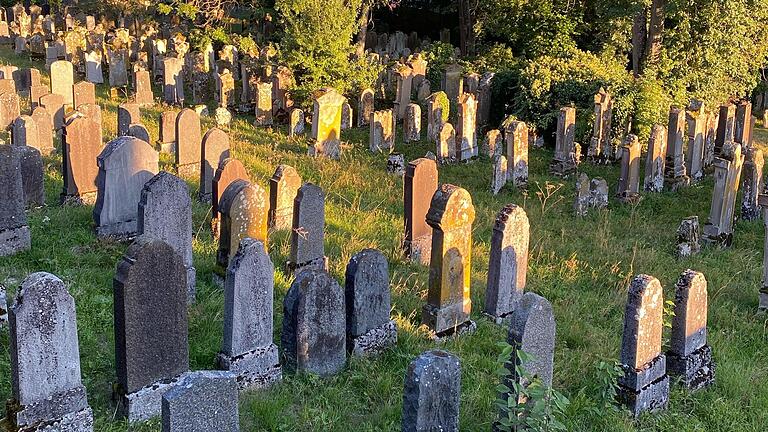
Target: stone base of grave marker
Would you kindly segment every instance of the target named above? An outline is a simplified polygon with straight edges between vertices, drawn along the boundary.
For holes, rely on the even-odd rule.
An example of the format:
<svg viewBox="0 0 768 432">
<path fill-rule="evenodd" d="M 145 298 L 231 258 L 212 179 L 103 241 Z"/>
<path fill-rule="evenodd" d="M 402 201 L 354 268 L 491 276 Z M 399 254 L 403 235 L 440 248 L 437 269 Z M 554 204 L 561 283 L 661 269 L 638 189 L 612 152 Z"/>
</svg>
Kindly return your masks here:
<svg viewBox="0 0 768 432">
<path fill-rule="evenodd" d="M 161 382 L 156 382 L 132 393 L 115 395 L 118 414 L 126 419 L 130 423 L 145 421 L 157 416 L 161 413 L 162 396 L 167 392 L 172 389 L 190 373 L 186 372 L 170 380 L 165 380 Z"/>
<path fill-rule="evenodd" d="M 690 177 L 686 176 L 682 176 L 674 178 L 664 178 L 664 189 L 674 192 L 686 187 L 690 186 L 691 182 Z"/>
<path fill-rule="evenodd" d="M 222 353 L 218 354 L 216 359 L 218 368 L 235 373 L 237 377 L 238 388 L 241 390 L 252 389 L 262 389 L 267 388 L 282 379 L 282 369 L 279 363 L 278 349 L 275 344 L 270 344 L 269 346 L 261 347 L 247 353 L 233 357 L 228 356 Z"/>
<path fill-rule="evenodd" d="M 394 321 L 390 321 L 364 334 L 348 341 L 347 346 L 353 355 L 360 356 L 373 355 L 383 351 L 397 342 L 397 330 Z"/>
<path fill-rule="evenodd" d="M 180 165 L 176 167 L 177 171 L 177 175 L 182 178 L 194 178 L 200 175 L 200 163 L 192 163 L 194 164 Z"/>
<path fill-rule="evenodd" d="M 431 253 L 432 239 L 431 235 L 424 235 L 426 236 L 419 237 L 411 241 L 406 241 L 403 246 L 405 253 L 405 255 L 411 259 L 411 261 L 419 263 L 426 266 L 429 266 L 431 258 Z"/>
<path fill-rule="evenodd" d="M 623 364 L 624 375 L 618 379 L 619 389 L 618 396 L 620 401 L 632 412 L 634 416 L 639 416 L 641 412 L 662 410 L 667 407 L 669 396 L 669 378 L 666 374 L 666 356 L 661 354 L 647 364 L 641 369 L 635 369 Z"/>
<path fill-rule="evenodd" d="M 760 292 L 759 295 L 759 305 L 758 310 L 761 311 L 768 311 L 768 287 L 763 287 Z"/>
<path fill-rule="evenodd" d="M 97 198 L 97 191 L 75 195 L 60 195 L 60 203 L 63 205 L 79 206 L 90 205 L 95 205 Z"/>
<path fill-rule="evenodd" d="M 462 324 L 457 325 L 448 330 L 444 331 L 440 333 L 434 333 L 431 335 L 431 339 L 436 342 L 440 343 L 448 341 L 459 337 L 465 335 L 473 333 L 477 330 L 477 326 L 476 321 L 470 320 Z"/>
<path fill-rule="evenodd" d="M 28 405 L 19 405 L 17 401 L 11 400 L 6 404 L 7 418 L 0 423 L 0 427 L 5 427 L 5 430 L 19 432 L 46 432 L 50 431 L 65 432 L 93 432 L 93 411 L 88 405 L 85 387 L 81 386 L 56 395 L 51 399 L 39 401 Z"/>
<path fill-rule="evenodd" d="M 714 225 L 708 223 L 704 225 L 702 239 L 707 243 L 711 245 L 720 247 L 727 248 L 731 246 L 733 241 L 733 232 L 728 232 L 720 233 L 718 227 Z"/>
<path fill-rule="evenodd" d="M 706 345 L 686 356 L 683 357 L 667 352 L 668 366 L 667 370 L 670 375 L 679 376 L 682 384 L 690 390 L 696 390 L 707 387 L 715 383 L 715 365 L 712 356 L 712 351 L 710 345 Z"/>
<path fill-rule="evenodd" d="M 301 264 L 297 264 L 289 261 L 286 262 L 285 267 L 286 272 L 290 274 L 297 274 L 301 271 L 308 269 L 316 269 L 318 270 L 329 271 L 329 264 L 328 257 L 324 256 L 324 257 L 313 260 L 306 263 Z"/>
<path fill-rule="evenodd" d="M 578 166 L 576 162 L 572 161 L 559 161 L 555 160 L 550 163 L 549 170 L 551 174 L 557 177 L 565 178 L 576 172 Z"/>
<path fill-rule="evenodd" d="M 31 234 L 28 226 L 25 225 L 20 227 L 0 231 L 0 256 L 9 256 L 31 248 Z"/>
<path fill-rule="evenodd" d="M 97 237 L 102 238 L 110 238 L 118 240 L 128 240 L 137 235 L 137 220 L 131 220 L 129 221 L 123 221 L 113 224 L 96 226 L 95 229 Z"/>
<path fill-rule="evenodd" d="M 640 202 L 642 200 L 642 196 L 638 193 L 635 193 L 623 192 L 619 194 L 618 193 L 617 197 L 620 202 L 627 204 L 632 204 Z"/>
</svg>

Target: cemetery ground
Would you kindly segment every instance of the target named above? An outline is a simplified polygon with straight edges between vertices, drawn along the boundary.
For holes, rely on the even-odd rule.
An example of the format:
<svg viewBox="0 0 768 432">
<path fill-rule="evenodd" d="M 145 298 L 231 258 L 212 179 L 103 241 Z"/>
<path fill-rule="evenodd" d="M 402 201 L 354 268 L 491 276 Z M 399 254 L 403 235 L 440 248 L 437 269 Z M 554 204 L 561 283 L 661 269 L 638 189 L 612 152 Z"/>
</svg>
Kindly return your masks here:
<svg viewBox="0 0 768 432">
<path fill-rule="evenodd" d="M 682 218 L 697 214 L 703 225 L 709 212 L 713 182 L 711 178 L 675 193 L 645 193 L 638 204 L 622 204 L 612 198 L 607 210 L 591 210 L 587 217 L 577 218 L 572 211 L 575 178 L 557 179 L 548 174 L 551 149 L 530 149 L 530 182 L 526 193 L 507 185 L 497 197 L 489 192 L 492 168 L 489 158 L 439 167 L 439 182 L 456 184 L 470 191 L 477 213 L 473 229 L 471 295 L 477 332 L 439 345 L 460 357 L 462 374 L 460 424 L 461 431 L 488 431 L 496 417 L 497 343 L 506 339 L 507 330 L 482 316 L 492 227 L 496 214 L 507 202 L 524 206 L 532 225 L 527 290 L 540 294 L 552 302 L 557 325 L 554 386 L 571 400 L 565 423 L 570 431 L 616 431 L 647 430 L 676 431 L 759 431 L 768 423 L 768 317 L 756 314 L 762 267 L 764 227 L 762 221 L 737 221 L 733 247 L 724 251 L 705 246 L 699 255 L 679 261 L 675 256 L 675 232 Z M 332 275 L 343 284 L 345 266 L 353 254 L 367 247 L 379 248 L 389 259 L 394 319 L 400 332 L 397 345 L 377 357 L 351 359 L 343 372 L 328 379 L 289 373 L 272 389 L 241 394 L 241 429 L 245 431 L 395 431 L 400 429 L 403 381 L 408 363 L 422 352 L 437 346 L 419 326 L 427 287 L 428 268 L 405 261 L 400 252 L 403 230 L 402 178 L 386 173 L 386 156 L 368 151 L 368 127 L 344 131 L 341 161 L 307 157 L 305 137 L 287 138 L 284 125 L 271 131 L 252 127 L 253 116 L 238 116 L 229 129 L 234 157 L 242 161 L 255 182 L 266 188 L 276 166 L 282 163 L 295 167 L 302 177 L 326 190 L 326 250 Z M 647 273 L 659 278 L 670 301 L 678 275 L 687 267 L 704 273 L 709 285 L 709 339 L 717 366 L 715 386 L 692 394 L 673 385 L 669 410 L 634 420 L 625 411 L 604 410 L 600 397 L 605 376 L 595 368 L 598 363 L 618 358 L 628 283 L 634 274 Z M 92 207 L 59 206 L 61 155 L 46 157 L 46 206 L 29 212 L 33 249 L 0 260 L 0 282 L 9 289 L 9 298 L 27 274 L 42 270 L 62 277 L 76 301 L 83 382 L 87 388 L 98 431 L 159 431 L 159 422 L 130 426 L 115 419 L 111 383 L 115 381 L 112 282 L 117 263 L 129 244 L 97 240 L 93 230 Z M 193 195 L 194 261 L 197 272 L 197 302 L 189 310 L 190 369 L 215 369 L 215 356 L 222 344 L 223 292 L 211 280 L 217 248 L 210 231 L 210 207 L 196 201 L 197 181 L 188 182 Z M 291 248 L 289 231 L 270 232 L 269 251 L 275 266 L 275 341 L 279 344 L 282 319 L 282 301 L 291 281 L 282 268 Z M 109 98 L 106 84 L 96 87 L 103 112 L 105 142 L 115 136 L 117 106 L 125 98 Z M 8 398 L 12 391 L 7 329 L 0 334 L 0 397 Z M 396 148 L 409 161 L 435 149 L 428 141 L 403 145 L 400 127 Z M 580 171 L 607 179 L 613 194 L 619 168 L 581 164 Z M 154 140 L 158 137 L 158 120 L 162 107 L 142 108 L 142 119 Z M 4 48 L 0 52 L 0 61 L 26 67 L 31 63 Z M 765 149 L 768 131 L 758 127 L 755 141 Z M 161 169 L 173 170 L 171 156 L 161 155 Z M 213 126 L 211 117 L 204 117 L 203 130 Z"/>
</svg>

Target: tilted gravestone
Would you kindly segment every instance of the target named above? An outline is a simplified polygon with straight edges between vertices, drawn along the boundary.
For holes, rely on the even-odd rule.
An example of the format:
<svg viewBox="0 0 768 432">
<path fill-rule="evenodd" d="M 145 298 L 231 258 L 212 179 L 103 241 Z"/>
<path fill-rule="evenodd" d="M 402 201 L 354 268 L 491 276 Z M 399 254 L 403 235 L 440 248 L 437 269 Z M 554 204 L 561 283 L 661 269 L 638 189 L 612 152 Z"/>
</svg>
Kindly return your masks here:
<svg viewBox="0 0 768 432">
<path fill-rule="evenodd" d="M 62 139 L 62 149 L 63 190 L 61 194 L 61 202 L 71 204 L 92 204 L 96 201 L 98 188 L 96 182 L 99 171 L 97 159 L 102 150 L 102 140 L 100 132 L 100 125 L 88 117 L 73 117 L 64 128 Z"/>
<path fill-rule="evenodd" d="M 61 279 L 49 273 L 40 272 L 29 275 L 23 282 L 9 311 L 10 344 L 12 384 L 12 399 L 8 404 L 8 421 L 14 430 L 29 431 L 55 430 L 93 432 L 93 413 L 88 404 L 86 390 L 81 381 L 80 361 L 76 317 L 75 302 Z"/>
<path fill-rule="evenodd" d="M 158 153 L 146 142 L 133 137 L 117 137 L 108 144 L 97 158 L 99 170 L 96 182 L 98 191 L 96 203 L 93 212 L 97 235 L 101 237 L 112 237 L 121 238 L 130 237 L 136 234 L 137 226 L 138 208 L 141 192 L 146 182 L 158 173 Z"/>
<path fill-rule="evenodd" d="M 670 375 L 679 376 L 683 385 L 689 389 L 694 390 L 700 389 L 714 384 L 715 365 L 712 356 L 712 349 L 707 343 L 707 315 L 708 311 L 707 282 L 703 274 L 689 269 L 682 273 L 676 285 L 674 315 L 672 319 L 672 328 L 669 351 L 667 351 L 668 371 Z"/>
<path fill-rule="evenodd" d="M 117 136 L 124 136 L 128 134 L 128 129 L 131 124 L 141 124 L 140 105 L 133 103 L 123 103 L 118 106 L 117 117 Z"/>
<path fill-rule="evenodd" d="M 439 337 L 475 330 L 475 324 L 470 318 L 471 309 L 470 288 L 472 233 L 472 226 L 475 216 L 475 211 L 470 194 L 465 189 L 449 184 L 443 184 L 434 194 L 426 218 L 427 222 L 433 229 L 427 304 L 422 309 L 422 323 Z"/>
<path fill-rule="evenodd" d="M 354 355 L 376 354 L 397 342 L 397 331 L 394 321 L 390 320 L 391 299 L 390 294 L 388 263 L 386 257 L 376 249 L 366 249 L 352 256 L 346 268 L 345 279 L 345 292 L 347 339 L 347 349 Z"/>
<path fill-rule="evenodd" d="M 232 158 L 227 158 L 219 164 L 212 181 L 212 217 L 211 221 L 214 237 L 218 238 L 220 217 L 219 210 L 221 197 L 228 186 L 233 182 L 240 179 L 250 181 L 248 174 L 245 168 L 239 160 Z"/>
<path fill-rule="evenodd" d="M 185 178 L 199 175 L 201 159 L 201 130 L 200 117 L 198 113 L 191 109 L 185 107 L 178 115 L 176 121 L 176 141 L 175 161 L 179 176 Z"/>
<path fill-rule="evenodd" d="M 650 192 L 662 192 L 664 185 L 664 175 L 666 155 L 666 144 L 667 134 L 666 127 L 659 125 L 654 125 L 649 140 L 645 166 L 644 185 L 643 190 Z"/>
<path fill-rule="evenodd" d="M 266 249 L 268 232 L 267 226 L 268 198 L 266 191 L 258 185 L 244 180 L 236 180 L 228 186 L 219 202 L 219 210 L 221 217 L 219 243 L 217 252 L 216 271 L 217 276 L 224 277 L 230 260 L 234 257 L 242 240 L 247 237 L 260 241 Z"/>
<path fill-rule="evenodd" d="M 449 432 L 459 432 L 459 418 L 461 379 L 460 359 L 444 350 L 434 350 L 423 353 L 409 364 L 406 374 L 404 388 L 402 418 L 402 432 L 438 431 Z"/>
<path fill-rule="evenodd" d="M 530 355 L 531 359 L 520 366 L 532 377 L 539 379 L 546 387 L 551 387 L 553 378 L 553 362 L 555 347 L 556 326 L 552 306 L 548 300 L 534 293 L 529 292 L 522 296 L 518 307 L 511 316 L 508 337 L 508 343 L 513 346 L 513 362 L 517 361 L 516 351 L 522 351 Z M 510 379 L 517 381 L 522 387 L 531 384 L 523 377 L 513 373 Z"/>
<path fill-rule="evenodd" d="M 143 187 L 138 204 L 137 225 L 137 235 L 145 235 L 167 242 L 181 258 L 185 266 L 187 277 L 187 296 L 189 304 L 195 301 L 196 270 L 193 264 L 193 257 L 192 248 L 193 234 L 191 202 L 187 185 L 184 181 L 170 173 L 163 171 L 150 179 Z"/>
<path fill-rule="evenodd" d="M 669 395 L 669 379 L 666 373 L 666 357 L 661 353 L 664 299 L 661 285 L 656 278 L 646 275 L 638 275 L 633 278 L 628 288 L 628 299 L 626 304 L 620 361 L 624 374 L 619 377 L 619 398 L 634 416 L 639 416 L 641 412 L 661 410 L 667 407 Z"/>
<path fill-rule="evenodd" d="M 188 374 L 172 389 L 162 396 L 162 432 L 239 432 L 238 399 L 238 392 L 234 373 L 220 371 L 196 371 Z"/>
<path fill-rule="evenodd" d="M 741 144 L 736 144 L 733 148 L 730 160 L 719 157 L 715 159 L 714 168 L 715 184 L 713 188 L 712 199 L 709 216 L 703 230 L 703 239 L 708 243 L 728 248 L 732 243 L 733 237 L 733 226 L 735 206 L 742 168 L 745 158 L 742 153 Z"/>
<path fill-rule="evenodd" d="M 30 232 L 25 211 L 25 203 L 20 155 L 12 146 L 2 144 L 0 148 L 0 256 L 8 256 L 31 248 Z"/>
<path fill-rule="evenodd" d="M 161 414 L 161 396 L 173 387 L 178 380 L 189 368 L 186 271 L 182 258 L 164 241 L 141 235 L 134 241 L 118 264 L 113 284 L 114 290 L 114 322 L 117 381 L 115 392 L 119 414 L 130 422 L 143 421 Z"/>
<path fill-rule="evenodd" d="M 320 187 L 310 183 L 305 183 L 297 192 L 294 204 L 291 240 L 290 260 L 288 266 L 291 271 L 302 267 L 327 268 L 324 252 L 325 204 L 325 193 Z"/>
<path fill-rule="evenodd" d="M 345 308 L 344 292 L 337 282 L 324 270 L 314 269 L 304 269 L 297 276 L 284 298 L 283 305 L 284 310 L 281 340 L 282 349 L 286 366 L 297 371 L 304 371 L 324 376 L 336 374 L 344 367 L 346 361 Z"/>
<path fill-rule="evenodd" d="M 230 157 L 230 143 L 229 136 L 223 130 L 216 128 L 212 128 L 203 136 L 201 146 L 201 161 L 202 167 L 200 171 L 200 183 L 199 198 L 201 202 L 210 202 L 212 197 L 212 190 L 213 180 L 216 170 L 223 161 Z"/>
<path fill-rule="evenodd" d="M 222 348 L 217 357 L 217 365 L 221 369 L 233 372 L 237 377 L 238 386 L 241 390 L 268 387 L 282 378 L 282 371 L 279 361 L 278 348 L 273 342 L 274 267 L 262 242 L 247 237 L 242 239 L 237 252 L 229 263 L 224 286 L 224 334 Z"/>
<path fill-rule="evenodd" d="M 514 204 L 507 204 L 499 213 L 496 218 L 491 239 L 491 245 L 484 312 L 499 322 L 504 318 L 515 311 L 517 304 L 522 297 L 525 289 L 528 263 L 529 232 L 530 228 L 528 218 L 523 208 Z"/>
<path fill-rule="evenodd" d="M 410 162 L 406 168 L 404 179 L 404 210 L 405 238 L 403 246 L 405 256 L 424 265 L 429 265 L 432 242 L 432 228 L 426 223 L 426 218 L 430 205 L 431 199 L 438 187 L 438 173 L 436 161 L 426 158 L 420 158 Z"/>
<path fill-rule="evenodd" d="M 508 175 L 507 170 L 508 166 L 507 159 L 504 155 L 497 155 L 492 158 L 492 171 L 490 191 L 493 195 L 497 195 L 506 184 L 508 179 Z"/>
<path fill-rule="evenodd" d="M 290 229 L 292 225 L 294 205 L 294 201 L 299 189 L 302 184 L 302 180 L 296 169 L 288 165 L 279 165 L 270 180 L 270 206 L 268 220 L 268 224 L 269 228 L 277 230 Z"/>
<path fill-rule="evenodd" d="M 34 208 L 45 204 L 44 167 L 42 157 L 39 151 L 33 147 L 25 146 L 20 146 L 13 149 L 19 153 L 24 199 L 27 208 Z"/>
<path fill-rule="evenodd" d="M 8 92 L 4 93 L 0 93 L 0 129 L 3 130 L 8 129 L 13 123 L 15 119 L 19 117 L 20 113 L 19 98 L 17 94 L 12 92 Z"/>
</svg>

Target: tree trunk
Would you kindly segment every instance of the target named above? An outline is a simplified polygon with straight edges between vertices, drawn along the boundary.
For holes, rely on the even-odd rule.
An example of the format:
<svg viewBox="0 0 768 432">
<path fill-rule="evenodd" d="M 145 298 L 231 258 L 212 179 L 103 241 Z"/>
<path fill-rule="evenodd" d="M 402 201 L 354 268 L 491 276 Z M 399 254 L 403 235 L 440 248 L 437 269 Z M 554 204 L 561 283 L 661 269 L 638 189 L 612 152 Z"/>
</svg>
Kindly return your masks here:
<svg viewBox="0 0 768 432">
<path fill-rule="evenodd" d="M 643 62 L 647 36 L 646 23 L 647 25 L 647 15 L 648 9 L 644 7 L 635 16 L 632 29 L 632 69 L 635 77 L 639 77 L 642 71 L 642 66 Z"/>
<path fill-rule="evenodd" d="M 650 65 L 656 64 L 659 60 L 662 40 L 662 36 L 664 29 L 664 9 L 666 4 L 666 0 L 652 0 L 650 15 L 651 13 L 646 44 L 644 52 L 645 58 L 641 66 L 645 68 Z"/>
<path fill-rule="evenodd" d="M 358 58 L 363 58 L 365 51 L 367 32 L 371 10 L 371 5 L 369 1 L 363 1 L 362 7 L 358 21 L 358 27 L 359 29 L 356 38 L 356 46 L 355 53 Z"/>
<path fill-rule="evenodd" d="M 476 2 L 473 0 L 460 0 L 459 3 L 460 39 L 460 49 L 463 56 L 471 56 L 475 54 L 475 40 L 474 27 L 476 19 L 475 13 L 476 9 Z"/>
</svg>

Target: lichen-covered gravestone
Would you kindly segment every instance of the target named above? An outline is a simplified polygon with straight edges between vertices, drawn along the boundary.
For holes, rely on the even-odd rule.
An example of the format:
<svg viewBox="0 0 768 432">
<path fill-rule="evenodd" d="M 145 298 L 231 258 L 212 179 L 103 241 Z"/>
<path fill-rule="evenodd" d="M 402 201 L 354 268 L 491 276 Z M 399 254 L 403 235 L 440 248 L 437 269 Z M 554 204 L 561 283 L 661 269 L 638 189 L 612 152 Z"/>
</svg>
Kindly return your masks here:
<svg viewBox="0 0 768 432">
<path fill-rule="evenodd" d="M 654 125 L 649 140 L 645 166 L 644 185 L 644 190 L 650 192 L 662 192 L 664 185 L 664 176 L 667 132 L 666 127 L 659 125 Z"/>
<path fill-rule="evenodd" d="M 279 363 L 278 348 L 272 341 L 273 335 L 274 268 L 262 242 L 246 237 L 241 241 L 237 252 L 229 264 L 224 285 L 224 334 L 221 352 L 217 356 L 217 365 L 221 369 L 233 372 L 237 377 L 238 386 L 241 390 L 268 387 L 282 378 L 282 370 Z"/>
<path fill-rule="evenodd" d="M 119 414 L 132 422 L 147 420 L 160 414 L 162 395 L 173 387 L 178 380 L 189 368 L 186 271 L 182 257 L 175 252 L 171 246 L 161 240 L 141 235 L 134 241 L 118 264 L 113 284 L 114 292 L 114 322 L 117 383 L 114 396 L 117 401 Z"/>
<path fill-rule="evenodd" d="M 39 151 L 35 148 L 27 146 L 14 147 L 15 151 L 19 152 L 23 192 L 25 205 L 29 208 L 41 206 L 45 204 L 44 167 L 42 157 Z"/>
<path fill-rule="evenodd" d="M 212 197 L 212 183 L 215 172 L 221 162 L 230 157 L 230 142 L 228 134 L 219 128 L 212 128 L 202 137 L 201 154 L 201 161 L 202 167 L 200 171 L 199 194 L 199 198 L 201 202 L 210 202 Z"/>
<path fill-rule="evenodd" d="M 430 205 L 431 199 L 438 187 L 438 173 L 436 161 L 426 158 L 419 158 L 409 163 L 406 168 L 404 179 L 404 208 L 405 238 L 403 246 L 405 256 L 424 265 L 430 265 L 432 228 L 426 223 L 426 216 Z"/>
<path fill-rule="evenodd" d="M 306 183 L 298 190 L 294 202 L 294 206 L 291 239 L 290 260 L 288 264 L 289 269 L 294 270 L 304 267 L 327 268 L 326 258 L 324 254 L 325 202 L 325 193 L 320 187 L 310 183 Z"/>
<path fill-rule="evenodd" d="M 341 128 L 342 106 L 347 99 L 332 88 L 325 88 L 318 91 L 315 96 L 313 114 L 311 135 L 312 143 L 309 147 L 308 152 L 309 156 L 322 156 L 334 159 L 339 159 L 341 152 L 341 143 L 340 136 Z"/>
<path fill-rule="evenodd" d="M 556 327 L 552 306 L 548 300 L 534 293 L 529 292 L 524 294 L 520 300 L 519 306 L 511 316 L 508 337 L 508 343 L 513 346 L 515 350 L 519 350 L 531 355 L 531 359 L 521 366 L 532 376 L 541 380 L 544 385 L 548 387 L 552 386 Z M 530 383 L 524 382 L 523 378 L 513 373 L 512 379 L 525 386 Z M 512 359 L 516 359 L 515 353 Z"/>
<path fill-rule="evenodd" d="M 493 159 L 491 185 L 490 189 L 492 194 L 497 195 L 506 184 L 508 178 L 508 174 L 507 170 L 508 166 L 507 159 L 504 155 L 496 155 Z"/>
<path fill-rule="evenodd" d="M 187 178 L 199 174 L 201 161 L 201 132 L 200 115 L 192 109 L 186 108 L 178 114 L 176 121 L 176 141 L 175 161 L 177 168 L 180 177 Z"/>
<path fill-rule="evenodd" d="M 515 187 L 522 188 L 527 187 L 528 177 L 528 146 L 529 138 L 528 127 L 524 122 L 518 121 L 512 121 L 505 129 L 504 133 L 505 137 L 507 165 L 507 173 L 508 181 L 511 181 Z"/>
<path fill-rule="evenodd" d="M 714 174 L 715 182 L 713 189 L 710 213 L 703 230 L 703 237 L 706 242 L 723 247 L 729 247 L 733 239 L 733 229 L 734 211 L 744 158 L 740 144 L 736 144 L 733 148 L 730 160 L 717 157 L 714 164 L 715 170 Z"/>
<path fill-rule="evenodd" d="M 325 376 L 337 373 L 344 367 L 346 360 L 346 332 L 344 291 L 339 285 L 326 271 L 317 269 L 304 269 L 297 276 L 284 298 L 283 305 L 284 310 L 281 343 L 286 367 Z"/>
<path fill-rule="evenodd" d="M 62 203 L 83 204 L 91 204 L 95 202 L 97 197 L 97 180 L 99 169 L 97 158 L 102 150 L 101 126 L 88 117 L 76 117 L 71 119 L 64 128 L 62 140 L 62 148 L 63 190 L 61 194 Z"/>
<path fill-rule="evenodd" d="M 672 320 L 672 328 L 669 351 L 667 351 L 668 371 L 670 375 L 679 376 L 683 385 L 689 389 L 694 390 L 700 389 L 714 384 L 715 365 L 712 356 L 712 349 L 707 343 L 707 315 L 708 311 L 707 282 L 703 274 L 689 269 L 682 273 L 676 285 L 674 316 Z"/>
<path fill-rule="evenodd" d="M 302 184 L 302 180 L 296 169 L 288 165 L 279 165 L 270 180 L 270 193 L 268 224 L 269 228 L 277 230 L 290 229 L 292 225 L 294 205 L 294 201 L 299 189 Z"/>
<path fill-rule="evenodd" d="M 481 149 L 481 154 L 488 157 L 492 158 L 497 155 L 505 154 L 503 146 L 503 137 L 501 131 L 497 129 L 494 129 L 487 131 Z"/>
<path fill-rule="evenodd" d="M 661 353 L 664 299 L 661 284 L 656 278 L 646 275 L 637 275 L 630 282 L 625 313 L 620 362 L 624 373 L 619 379 L 619 398 L 634 416 L 639 416 L 641 412 L 661 410 L 667 407 L 669 396 L 669 379 L 666 373 L 666 356 Z"/>
<path fill-rule="evenodd" d="M 491 239 L 491 245 L 484 312 L 499 322 L 515 310 L 525 288 L 528 262 L 529 232 L 530 228 L 528 218 L 523 208 L 514 204 L 507 204 L 499 213 L 496 218 Z"/>
<path fill-rule="evenodd" d="M 457 153 L 459 160 L 465 161 L 478 156 L 476 114 L 477 116 L 477 101 L 474 95 L 470 93 L 465 93 L 459 97 L 457 125 L 456 127 Z"/>
<path fill-rule="evenodd" d="M 25 202 L 21 166 L 20 153 L 9 145 L 0 145 L 0 256 L 8 256 L 29 249 L 31 245 L 31 238 L 25 210 Z"/>
<path fill-rule="evenodd" d="M 192 246 L 192 217 L 191 202 L 187 185 L 184 181 L 170 173 L 162 171 L 147 182 L 143 187 L 138 205 L 137 230 L 138 235 L 144 234 L 167 242 L 183 260 L 187 275 L 187 286 L 188 302 L 193 303 L 195 299 L 196 270 L 193 265 Z"/>
<path fill-rule="evenodd" d="M 245 168 L 239 160 L 232 158 L 228 158 L 219 163 L 212 181 L 212 196 L 211 200 L 212 206 L 212 227 L 215 235 L 217 236 L 219 231 L 219 220 L 220 216 L 219 211 L 221 197 L 228 186 L 236 180 L 243 180 L 250 181 L 250 180 Z"/>
<path fill-rule="evenodd" d="M 369 150 L 372 152 L 390 152 L 394 149 L 395 141 L 395 115 L 393 109 L 374 111 L 371 115 L 370 124 Z"/>
<path fill-rule="evenodd" d="M 162 432 L 239 432 L 238 397 L 238 392 L 235 375 L 229 372 L 217 371 L 196 371 L 188 374 L 172 389 L 162 396 Z"/>
<path fill-rule="evenodd" d="M 682 220 L 676 232 L 677 239 L 676 252 L 678 258 L 683 258 L 692 256 L 700 252 L 700 233 L 698 216 L 692 216 Z"/>
<path fill-rule="evenodd" d="M 236 254 L 241 241 L 247 237 L 260 241 L 266 249 L 268 232 L 267 224 L 268 206 L 268 196 L 265 190 L 258 185 L 244 180 L 236 180 L 228 186 L 219 202 L 219 210 L 221 217 L 219 242 L 215 272 L 218 276 L 225 277 L 229 262 Z"/>
<path fill-rule="evenodd" d="M 406 143 L 420 141 L 421 137 L 421 109 L 420 105 L 413 103 L 409 103 L 406 108 L 403 121 L 403 141 Z"/>
<path fill-rule="evenodd" d="M 49 273 L 41 272 L 29 275 L 23 282 L 9 311 L 10 344 L 12 384 L 12 399 L 8 404 L 7 422 L 17 431 L 54 431 L 93 432 L 93 414 L 87 400 L 86 390 L 81 381 L 80 361 L 76 317 L 75 303 L 61 279 Z"/>
<path fill-rule="evenodd" d="M 110 237 L 123 238 L 135 235 L 137 227 L 138 205 L 143 187 L 158 171 L 158 153 L 147 143 L 134 137 L 117 137 L 109 143 L 97 158 L 97 162 L 99 169 L 97 180 L 98 195 L 93 212 L 97 235 L 101 237 Z"/>
<path fill-rule="evenodd" d="M 586 173 L 581 172 L 579 175 L 575 183 L 575 190 L 576 190 L 573 208 L 576 216 L 583 217 L 587 215 L 591 200 L 590 187 L 590 180 Z"/>
<path fill-rule="evenodd" d="M 5 93 L 0 93 L 0 129 L 4 130 L 10 127 L 13 123 L 15 119 L 19 117 L 20 113 L 19 98 L 17 93 L 7 92 Z"/>
<path fill-rule="evenodd" d="M 434 194 L 425 220 L 433 228 L 427 304 L 422 309 L 422 321 L 438 338 L 473 330 L 476 324 L 470 320 L 471 307 L 470 286 L 472 236 L 472 226 L 475 216 L 475 211 L 470 193 L 459 187 L 444 183 Z"/>
<path fill-rule="evenodd" d="M 386 257 L 380 251 L 373 249 L 366 249 L 352 256 L 346 268 L 345 279 L 345 293 L 347 336 L 347 348 L 353 355 L 364 355 L 378 353 L 397 342 L 397 330 L 395 324 L 389 317 L 391 305 L 388 264 Z"/>
<path fill-rule="evenodd" d="M 748 147 L 745 152 L 745 160 L 742 169 L 742 191 L 741 218 L 744 220 L 756 220 L 760 218 L 761 214 L 761 209 L 757 199 L 763 188 L 763 177 L 764 157 L 761 149 L 753 147 Z"/>
<path fill-rule="evenodd" d="M 434 350 L 423 353 L 409 364 L 406 374 L 404 386 L 402 421 L 402 432 L 423 432 L 427 431 L 458 432 L 461 384 L 461 371 L 459 358 L 445 351 L 439 350 Z"/>
</svg>

